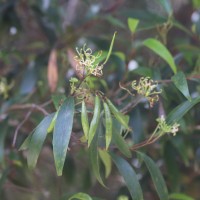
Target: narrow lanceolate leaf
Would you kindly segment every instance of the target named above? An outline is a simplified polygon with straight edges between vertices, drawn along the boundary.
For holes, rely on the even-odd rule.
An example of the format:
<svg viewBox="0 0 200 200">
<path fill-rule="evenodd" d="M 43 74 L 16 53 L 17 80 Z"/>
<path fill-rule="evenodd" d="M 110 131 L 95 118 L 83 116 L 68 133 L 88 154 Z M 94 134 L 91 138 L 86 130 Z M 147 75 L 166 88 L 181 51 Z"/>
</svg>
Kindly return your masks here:
<svg viewBox="0 0 200 200">
<path fill-rule="evenodd" d="M 127 157 L 130 158 L 131 156 L 131 152 L 128 147 L 127 144 L 124 139 L 121 135 L 121 124 L 115 119 L 113 119 L 113 138 L 112 136 L 113 141 L 117 147 L 120 151 L 121 152 Z"/>
<path fill-rule="evenodd" d="M 180 193 L 173 193 L 169 195 L 169 199 L 172 200 L 196 200 L 194 198 L 190 197 L 187 195 Z"/>
<path fill-rule="evenodd" d="M 56 169 L 58 176 L 61 176 L 62 174 L 64 164 L 68 147 L 69 142 L 72 130 L 74 114 L 74 98 L 72 97 L 68 97 L 60 108 L 56 121 L 54 129 L 53 138 L 53 151 L 56 168 Z"/>
<path fill-rule="evenodd" d="M 96 178 L 102 186 L 107 187 L 104 184 L 100 174 L 100 165 L 99 161 L 98 146 L 98 136 L 101 135 L 102 135 L 102 123 L 99 123 L 98 127 L 97 132 L 94 137 L 94 139 L 93 139 L 89 148 L 89 157 L 92 169 L 93 172 Z"/>
<path fill-rule="evenodd" d="M 157 191 L 158 195 L 160 199 L 161 200 L 167 200 L 169 199 L 167 187 L 164 180 L 162 175 L 159 169 L 156 164 L 155 164 L 151 158 L 144 154 L 140 152 L 137 152 L 138 156 L 144 161 L 149 171 L 155 187 Z"/>
<path fill-rule="evenodd" d="M 105 176 L 106 178 L 110 175 L 112 166 L 111 158 L 107 151 L 105 150 L 99 149 L 99 154 L 102 161 L 105 167 Z"/>
<path fill-rule="evenodd" d="M 89 147 L 94 137 L 99 123 L 100 118 L 101 104 L 100 99 L 96 94 L 95 101 L 94 110 L 93 117 L 91 121 L 88 135 L 88 147 Z"/>
<path fill-rule="evenodd" d="M 88 194 L 82 193 L 78 193 L 76 194 L 75 194 L 68 199 L 69 200 L 74 200 L 72 199 L 78 200 L 76 199 L 81 200 L 92 200 L 92 199 Z"/>
<path fill-rule="evenodd" d="M 89 124 L 87 111 L 84 99 L 82 102 L 81 120 L 82 125 L 85 138 L 88 139 L 89 128 Z"/>
<path fill-rule="evenodd" d="M 132 34 L 134 34 L 136 30 L 139 23 L 139 20 L 137 19 L 132 18 L 128 18 L 128 24 L 129 30 L 130 30 Z"/>
<path fill-rule="evenodd" d="M 120 173 L 123 177 L 131 195 L 132 199 L 133 200 L 143 200 L 143 196 L 140 184 L 137 178 L 137 176 L 135 172 L 128 162 L 122 158 L 112 153 L 110 153 L 111 156 Z"/>
<path fill-rule="evenodd" d="M 120 112 L 118 110 L 112 103 L 109 99 L 106 99 L 106 101 L 110 109 L 110 110 L 115 117 L 125 128 L 129 130 L 130 129 L 127 122 L 126 117 Z"/>
<path fill-rule="evenodd" d="M 0 131 L 1 129 L 0 138 L 0 164 L 4 164 L 4 145 L 6 134 L 7 134 L 8 126 L 6 122 L 8 120 L 1 122 L 0 125 Z"/>
<path fill-rule="evenodd" d="M 189 91 L 187 81 L 185 76 L 183 72 L 179 72 L 176 74 L 171 78 L 173 82 L 180 92 L 190 101 L 191 101 L 191 97 Z"/>
<path fill-rule="evenodd" d="M 105 135 L 106 143 L 106 150 L 107 150 L 110 144 L 112 137 L 112 118 L 110 110 L 108 105 L 106 105 L 108 104 L 104 102 L 103 104 L 104 106 L 105 122 L 105 127 L 106 131 Z"/>
<path fill-rule="evenodd" d="M 112 39 L 108 53 L 106 59 L 103 64 L 104 66 L 106 64 L 112 52 L 113 47 L 115 38 L 117 32 L 115 32 Z"/>
<path fill-rule="evenodd" d="M 174 60 L 171 54 L 167 48 L 159 41 L 155 39 L 151 38 L 147 39 L 142 43 L 145 45 L 145 46 L 149 48 L 162 58 L 168 63 L 174 73 L 175 75 L 177 71 L 177 68 L 175 64 Z"/>
<path fill-rule="evenodd" d="M 48 84 L 51 92 L 54 92 L 56 90 L 58 79 L 58 73 L 57 58 L 57 51 L 54 49 L 53 49 L 50 54 L 48 65 L 48 73 L 47 71 L 48 79 Z"/>
<path fill-rule="evenodd" d="M 166 122 L 169 124 L 173 124 L 174 122 L 178 122 L 188 111 L 198 103 L 200 103 L 200 97 L 197 97 L 195 98 L 190 101 L 186 101 L 182 103 L 172 110 L 168 115 L 166 119 Z"/>
<path fill-rule="evenodd" d="M 33 130 L 31 134 L 29 134 L 29 135 L 24 141 L 21 146 L 20 145 L 19 151 L 23 150 L 27 150 L 29 147 L 29 146 L 31 139 L 33 133 L 34 133 L 35 129 L 34 128 L 34 132 Z"/>
<path fill-rule="evenodd" d="M 172 8 L 170 2 L 170 0 L 157 0 L 159 4 L 162 4 L 160 5 L 164 8 L 168 15 L 170 15 L 172 12 Z"/>
<path fill-rule="evenodd" d="M 54 128 L 57 117 L 59 110 L 55 113 L 55 114 L 47 130 L 48 133 L 52 132 Z"/>
<path fill-rule="evenodd" d="M 33 169 L 35 166 L 37 162 L 39 155 L 40 152 L 45 139 L 46 139 L 47 134 L 47 130 L 54 116 L 54 113 L 44 118 L 40 123 L 35 129 L 35 130 L 32 135 L 31 137 L 31 135 L 27 138 L 26 143 L 27 144 L 29 144 L 28 151 L 27 159 L 29 168 Z M 26 146 L 24 143 L 24 147 Z"/>
</svg>

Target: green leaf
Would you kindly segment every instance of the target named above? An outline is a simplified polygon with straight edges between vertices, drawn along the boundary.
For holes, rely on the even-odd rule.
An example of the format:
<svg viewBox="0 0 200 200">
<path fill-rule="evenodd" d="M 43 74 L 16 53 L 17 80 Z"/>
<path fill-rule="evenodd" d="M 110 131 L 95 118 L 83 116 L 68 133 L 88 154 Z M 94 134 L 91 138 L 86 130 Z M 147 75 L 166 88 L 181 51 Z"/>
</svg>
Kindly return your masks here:
<svg viewBox="0 0 200 200">
<path fill-rule="evenodd" d="M 102 186 L 107 187 L 104 184 L 100 174 L 100 165 L 99 161 L 98 146 L 98 136 L 101 135 L 102 135 L 102 123 L 100 122 L 98 127 L 97 132 L 94 137 L 94 139 L 93 139 L 89 148 L 89 156 L 92 169 L 94 174 L 96 178 Z"/>
<path fill-rule="evenodd" d="M 58 176 L 61 176 L 62 174 L 64 164 L 68 147 L 69 142 L 72 130 L 74 114 L 74 106 L 75 108 L 74 102 L 74 98 L 72 97 L 68 97 L 64 102 L 60 108 L 56 121 L 54 129 L 53 138 L 53 151 L 56 168 L 56 169 Z"/>
<path fill-rule="evenodd" d="M 33 169 L 35 166 L 37 162 L 39 155 L 40 152 L 45 139 L 46 139 L 47 134 L 47 130 L 54 116 L 54 113 L 53 113 L 43 119 L 40 123 L 35 129 L 35 130 L 32 135 L 33 136 L 29 135 L 28 137 L 25 141 L 24 145 L 22 149 L 24 149 L 29 143 L 27 159 L 29 168 Z"/>
<path fill-rule="evenodd" d="M 168 15 L 172 14 L 172 8 L 170 2 L 170 0 L 157 0 L 160 5 L 164 8 Z"/>
<path fill-rule="evenodd" d="M 187 82 L 186 78 L 183 72 L 179 72 L 177 73 L 171 78 L 173 82 L 180 92 L 190 101 L 191 101 L 191 96 L 190 96 Z"/>
<path fill-rule="evenodd" d="M 106 150 L 99 149 L 99 154 L 102 161 L 105 167 L 105 176 L 106 178 L 110 175 L 112 167 L 111 157 L 110 156 L 107 152 Z"/>
<path fill-rule="evenodd" d="M 198 103 L 200 102 L 200 97 L 197 97 L 195 98 L 190 101 L 186 101 L 182 103 L 172 110 L 168 115 L 166 119 L 167 124 L 170 124 L 168 125 L 175 123 L 173 122 L 178 122 L 190 109 Z"/>
<path fill-rule="evenodd" d="M 1 129 L 0 138 L 0 164 L 4 164 L 4 145 L 5 139 L 8 129 L 8 127 L 7 120 L 6 120 L 0 123 L 0 131 Z"/>
<path fill-rule="evenodd" d="M 143 200 L 143 196 L 140 184 L 138 180 L 137 181 L 137 176 L 135 172 L 128 162 L 122 158 L 112 153 L 110 153 L 111 156 L 113 161 L 117 167 L 120 173 L 123 177 L 131 195 L 132 199 L 133 200 Z"/>
<path fill-rule="evenodd" d="M 175 75 L 177 71 L 177 68 L 175 64 L 174 60 L 171 54 L 167 48 L 159 41 L 155 39 L 151 38 L 147 39 L 142 43 L 145 45 L 145 46 L 149 48 L 162 58 L 168 63 L 174 73 Z"/>
<path fill-rule="evenodd" d="M 193 198 L 181 193 L 173 193 L 169 195 L 169 199 L 176 200 L 195 200 Z"/>
<path fill-rule="evenodd" d="M 160 199 L 161 200 L 168 200 L 168 190 L 162 175 L 159 169 L 156 164 L 155 164 L 151 158 L 144 154 L 140 152 L 137 152 L 138 156 L 144 161 L 151 175 L 151 177 L 153 181 L 155 187 L 157 191 L 158 195 Z"/>
<path fill-rule="evenodd" d="M 59 110 L 55 112 L 57 113 L 55 113 L 53 118 L 47 130 L 47 133 L 49 133 L 53 131 L 57 117 L 59 111 Z"/>
<path fill-rule="evenodd" d="M 29 147 L 29 146 L 31 139 L 33 132 L 34 134 L 35 129 L 34 129 L 31 134 L 29 134 L 27 138 L 26 138 L 22 144 L 19 149 L 19 151 L 23 150 L 27 150 Z"/>
<path fill-rule="evenodd" d="M 82 200 L 92 200 L 92 199 L 88 194 L 82 193 L 79 193 L 75 194 L 68 199 L 69 200 L 75 199 Z"/>
<path fill-rule="evenodd" d="M 136 30 L 139 23 L 139 20 L 134 18 L 128 18 L 128 24 L 129 30 L 130 30 L 132 34 L 134 34 Z"/>
<path fill-rule="evenodd" d="M 112 39 L 108 53 L 106 59 L 103 64 L 104 66 L 106 64 L 111 54 L 113 48 L 115 37 L 117 32 L 115 32 Z"/>
<path fill-rule="evenodd" d="M 113 118 L 113 134 L 112 138 L 114 143 L 115 143 L 118 148 L 125 156 L 130 158 L 131 156 L 131 152 L 128 147 L 127 144 L 124 139 L 121 135 L 121 125 L 117 120 Z"/>
<path fill-rule="evenodd" d="M 66 100 L 66 96 L 63 94 L 58 94 L 56 95 L 52 95 L 51 98 L 56 109 L 57 111 L 58 109 L 62 103 Z"/>
</svg>

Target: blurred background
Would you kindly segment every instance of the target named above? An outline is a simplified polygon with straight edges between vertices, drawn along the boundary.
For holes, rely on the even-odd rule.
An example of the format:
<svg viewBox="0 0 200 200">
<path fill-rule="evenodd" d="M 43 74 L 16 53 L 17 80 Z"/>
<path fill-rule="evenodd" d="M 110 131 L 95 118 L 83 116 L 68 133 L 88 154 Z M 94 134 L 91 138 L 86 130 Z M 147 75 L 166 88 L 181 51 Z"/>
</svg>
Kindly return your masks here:
<svg viewBox="0 0 200 200">
<path fill-rule="evenodd" d="M 32 171 L 27 168 L 26 157 L 26 152 L 17 151 L 20 145 L 42 119 L 46 111 L 37 110 L 33 112 L 31 104 L 40 105 L 50 113 L 56 110 L 49 101 L 52 94 L 66 94 L 68 90 L 70 77 L 76 75 L 76 65 L 73 60 L 76 47 L 81 47 L 85 44 L 94 51 L 102 50 L 107 52 L 114 32 L 117 30 L 117 34 L 111 58 L 104 68 L 104 75 L 101 81 L 94 80 L 94 85 L 105 92 L 113 101 L 116 105 L 122 108 L 130 99 L 123 101 L 114 93 L 119 87 L 119 81 L 128 82 L 143 76 L 148 76 L 159 81 L 163 90 L 161 101 L 151 110 L 145 102 L 130 112 L 130 125 L 134 131 L 128 138 L 136 143 L 140 142 L 152 132 L 156 125 L 155 120 L 159 114 L 167 114 L 176 106 L 187 99 L 172 85 L 170 79 L 173 74 L 171 70 L 164 61 L 146 48 L 142 47 L 142 42 L 150 37 L 159 39 L 164 43 L 173 55 L 177 65 L 186 75 L 191 96 L 196 98 L 200 93 L 199 79 L 200 75 L 200 0 L 171 0 L 172 13 L 167 13 L 163 6 L 166 1 L 156 0 L 0 0 L 0 68 L 1 86 L 0 131 L 0 200 L 46 200 L 65 199 L 72 194 L 78 192 L 85 192 L 100 199 L 114 200 L 123 195 L 130 196 L 123 180 L 114 166 L 111 175 L 105 182 L 109 189 L 102 188 L 96 181 L 91 171 L 88 159 L 87 149 L 78 144 L 75 139 L 70 141 L 70 149 L 67 158 L 63 177 L 57 177 L 54 166 L 51 142 L 51 135 L 47 138 L 39 159 L 36 169 Z M 196 200 L 200 199 L 200 109 L 198 105 L 181 120 L 181 130 L 174 138 L 166 136 L 158 142 L 144 149 L 156 161 L 164 176 L 170 192 L 175 192 L 187 194 Z M 141 166 L 137 158 L 134 155 L 131 161 L 137 172 L 144 194 L 145 200 L 158 200 L 157 196 L 148 172 L 145 167 Z M 136 34 L 131 34 L 127 22 L 128 18 L 134 18 L 140 20 Z M 81 126 L 77 118 L 73 132 L 78 135 L 81 131 Z M 22 127 L 18 125 L 25 120 Z"/>
</svg>

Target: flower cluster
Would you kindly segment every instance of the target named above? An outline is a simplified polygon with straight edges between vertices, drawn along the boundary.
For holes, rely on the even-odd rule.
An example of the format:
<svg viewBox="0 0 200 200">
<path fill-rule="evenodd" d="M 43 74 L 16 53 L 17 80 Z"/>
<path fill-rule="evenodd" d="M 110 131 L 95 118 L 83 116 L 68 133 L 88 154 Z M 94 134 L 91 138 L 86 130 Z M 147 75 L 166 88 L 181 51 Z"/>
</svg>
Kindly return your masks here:
<svg viewBox="0 0 200 200">
<path fill-rule="evenodd" d="M 158 123 L 158 128 L 163 134 L 166 133 L 171 133 L 175 136 L 179 129 L 180 124 L 176 123 L 172 124 L 174 125 L 169 125 L 167 124 L 165 119 L 163 115 L 155 121 L 159 122 Z"/>
<path fill-rule="evenodd" d="M 99 59 L 101 57 L 102 53 L 100 50 L 97 54 L 98 55 L 92 55 L 92 50 L 90 48 L 86 48 L 86 45 L 84 45 L 79 51 L 77 47 L 76 50 L 78 55 L 74 57 L 74 58 L 77 63 L 76 68 L 77 72 L 80 72 L 83 76 L 87 75 L 86 76 L 91 74 L 95 76 L 99 77 L 103 75 L 102 68 L 103 70 L 103 65 L 100 65 L 98 61 L 96 60 Z"/>
<path fill-rule="evenodd" d="M 161 90 L 157 91 L 156 89 L 158 84 L 156 81 L 154 81 L 148 77 L 141 77 L 138 84 L 134 80 L 132 83 L 132 88 L 137 91 L 137 93 L 147 98 L 150 104 L 150 107 L 153 107 L 154 103 L 158 101 L 159 99 L 158 93 L 159 94 L 163 91 Z"/>
</svg>

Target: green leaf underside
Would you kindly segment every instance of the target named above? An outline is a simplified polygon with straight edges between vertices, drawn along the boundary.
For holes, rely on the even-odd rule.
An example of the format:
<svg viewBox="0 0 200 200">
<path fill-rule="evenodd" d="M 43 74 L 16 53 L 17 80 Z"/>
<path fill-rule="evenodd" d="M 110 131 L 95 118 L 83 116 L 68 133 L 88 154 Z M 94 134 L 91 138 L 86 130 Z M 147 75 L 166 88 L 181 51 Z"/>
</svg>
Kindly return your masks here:
<svg viewBox="0 0 200 200">
<path fill-rule="evenodd" d="M 195 98 L 190 101 L 186 101 L 182 103 L 172 110 L 168 115 L 166 119 L 166 121 L 169 125 L 175 123 L 173 122 L 178 122 L 190 109 L 198 103 L 200 102 L 200 97 L 197 97 Z"/>
<path fill-rule="evenodd" d="M 47 130 L 54 116 L 54 112 L 43 119 L 40 123 L 35 129 L 32 135 L 29 135 L 28 137 L 23 144 L 23 148 L 21 147 L 20 149 L 26 149 L 24 148 L 28 146 L 28 152 L 27 159 L 29 168 L 33 169 L 36 165 L 41 149 L 45 139 L 46 139 L 47 134 Z"/>
<path fill-rule="evenodd" d="M 69 142 L 72 130 L 74 114 L 74 98 L 72 97 L 68 97 L 64 102 L 60 108 L 56 121 L 53 134 L 53 151 L 57 175 L 60 176 L 62 175 L 63 168 L 65 160 Z"/>
<path fill-rule="evenodd" d="M 173 193 L 169 195 L 169 199 L 174 200 L 196 200 L 194 199 L 191 197 L 190 197 L 187 195 L 180 193 Z"/>
<path fill-rule="evenodd" d="M 189 91 L 187 81 L 185 76 L 183 72 L 179 72 L 176 74 L 171 78 L 173 82 L 179 91 L 190 101 L 191 101 L 191 97 Z"/>
<path fill-rule="evenodd" d="M 113 47 L 116 34 L 118 33 L 116 32 L 115 32 L 112 39 L 108 53 L 106 59 L 103 64 L 104 66 L 106 64 L 112 52 Z"/>
<path fill-rule="evenodd" d="M 143 42 L 144 45 L 153 51 L 167 62 L 171 68 L 174 73 L 175 75 L 177 71 L 177 68 L 175 64 L 174 60 L 171 54 L 167 48 L 159 41 L 155 39 L 151 38 L 147 39 Z"/>
<path fill-rule="evenodd" d="M 30 133 L 32 134 L 29 134 L 27 138 L 26 138 L 22 144 L 19 149 L 19 151 L 23 150 L 27 150 L 29 147 L 29 146 L 31 139 L 33 132 L 34 134 L 35 129 Z"/>
<path fill-rule="evenodd" d="M 6 122 L 7 122 L 7 120 L 2 122 L 1 121 L 0 128 L 1 132 L 0 133 L 0 164 L 3 164 L 4 162 L 4 146 L 5 138 L 7 133 L 8 127 Z"/>
<path fill-rule="evenodd" d="M 69 200 L 77 199 L 80 200 L 92 200 L 92 199 L 88 194 L 82 193 L 79 193 L 75 194 L 68 199 Z"/>
<path fill-rule="evenodd" d="M 130 18 L 128 18 L 128 25 L 129 29 L 133 35 L 133 32 L 134 34 L 136 30 L 138 25 L 139 21 L 138 19 Z"/>
<path fill-rule="evenodd" d="M 123 177 L 131 195 L 132 199 L 133 200 L 143 200 L 143 196 L 140 184 L 138 180 L 137 181 L 137 176 L 135 172 L 128 162 L 122 158 L 112 153 L 110 153 L 111 156 L 113 161 L 117 167 L 120 173 Z"/>
<path fill-rule="evenodd" d="M 128 147 L 124 139 L 121 135 L 121 125 L 117 120 L 113 118 L 113 132 L 112 139 L 114 143 L 115 143 L 118 148 L 125 156 L 130 158 L 131 156 L 131 152 Z"/>
<path fill-rule="evenodd" d="M 100 122 L 98 126 L 98 128 L 93 140 L 92 140 L 91 144 L 89 148 L 89 156 L 92 169 L 95 176 L 99 183 L 104 187 L 107 187 L 104 184 L 100 174 L 100 170 L 98 148 L 98 136 L 101 135 L 102 135 L 102 123 Z"/>
<path fill-rule="evenodd" d="M 151 158 L 144 154 L 140 152 L 137 152 L 138 156 L 144 161 L 149 171 L 155 187 L 157 191 L 158 195 L 160 199 L 161 200 L 168 200 L 168 190 L 162 175 L 159 169 L 156 164 L 155 164 Z"/>
<path fill-rule="evenodd" d="M 110 156 L 107 152 L 106 150 L 99 149 L 99 154 L 102 161 L 105 167 L 105 176 L 106 178 L 110 175 L 112 167 L 111 157 Z"/>
</svg>

